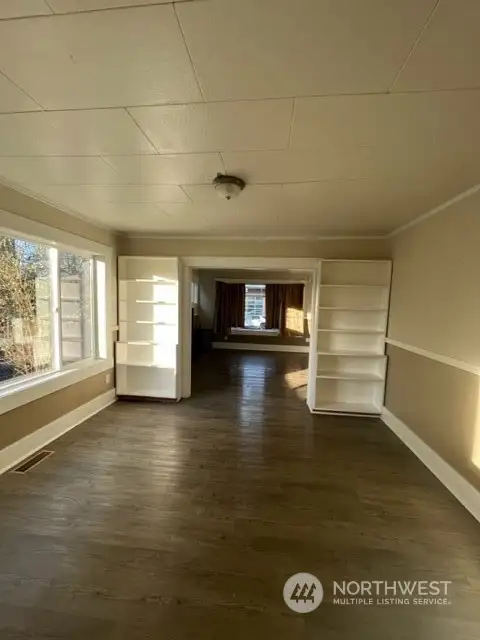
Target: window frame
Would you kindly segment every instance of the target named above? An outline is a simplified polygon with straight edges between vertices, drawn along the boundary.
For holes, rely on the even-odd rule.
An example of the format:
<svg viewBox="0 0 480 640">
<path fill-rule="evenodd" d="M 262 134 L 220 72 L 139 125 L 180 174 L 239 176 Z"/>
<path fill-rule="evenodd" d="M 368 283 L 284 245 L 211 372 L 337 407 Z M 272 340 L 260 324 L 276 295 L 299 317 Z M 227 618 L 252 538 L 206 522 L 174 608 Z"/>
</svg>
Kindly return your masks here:
<svg viewBox="0 0 480 640">
<path fill-rule="evenodd" d="M 289 279 L 282 278 L 276 279 L 259 279 L 254 277 L 252 278 L 244 279 L 232 278 L 215 278 L 215 282 L 220 281 L 230 283 L 250 284 L 254 285 L 281 284 L 303 284 L 306 290 L 308 284 L 308 280 L 295 278 Z M 280 337 L 280 331 L 276 329 L 263 329 L 239 327 L 230 327 L 230 335 L 245 336 L 250 335 L 261 336 L 267 338 L 271 338 Z M 305 297 L 304 299 L 304 311 L 305 309 Z M 305 337 L 308 343 L 310 339 Z M 266 270 L 272 271 L 272 268 Z"/>
<path fill-rule="evenodd" d="M 67 250 L 60 246 L 57 252 L 57 258 L 64 253 L 81 257 L 86 258 L 90 261 L 90 271 L 89 275 L 90 285 L 90 317 L 91 322 L 90 351 L 92 355 L 82 358 L 67 365 L 63 365 L 64 359 L 64 343 L 66 340 L 63 333 L 62 298 L 62 279 L 59 264 L 57 266 L 57 276 L 58 298 L 56 310 L 54 312 L 55 322 L 58 328 L 59 339 L 58 340 L 60 368 L 62 369 L 82 361 L 101 359 L 98 354 L 99 332 L 97 312 L 99 283 L 97 277 L 97 269 L 96 264 L 99 259 L 104 257 L 72 249 Z"/>
<path fill-rule="evenodd" d="M 28 374 L 0 383 L 0 415 L 9 411 L 92 376 L 112 369 L 114 365 L 113 359 L 112 318 L 116 316 L 116 279 L 113 259 L 115 254 L 111 246 L 101 244 L 59 229 L 0 210 L 0 234 L 41 244 L 55 250 L 57 261 L 56 269 L 57 287 L 57 297 L 60 292 L 60 271 L 58 267 L 58 256 L 60 252 L 66 252 L 87 257 L 92 260 L 92 275 L 96 274 L 98 261 L 105 261 L 105 289 L 107 296 L 102 324 L 98 315 L 98 283 L 95 276 L 95 285 L 92 290 L 92 303 L 94 310 L 94 335 L 92 356 L 63 366 L 61 360 L 61 308 L 59 304 L 53 309 L 55 301 L 52 291 L 51 310 L 55 314 L 51 325 L 57 328 L 58 333 L 52 336 L 56 346 L 52 354 L 55 359 L 52 363 L 53 369 L 46 372 Z M 105 344 L 104 354 L 100 356 L 99 343 Z M 103 334 L 103 339 L 98 338 L 101 330 Z"/>
<path fill-rule="evenodd" d="M 266 283 L 262 281 L 247 281 L 245 284 L 245 298 L 244 323 L 245 323 L 249 314 L 252 318 L 255 316 L 262 316 L 266 318 Z M 265 328 L 257 327 L 249 327 L 245 326 L 241 328 L 241 332 L 245 335 L 259 335 L 269 331 Z M 262 292 L 248 292 L 247 288 L 250 286 L 253 287 L 258 286 L 263 287 Z M 276 334 L 271 331 L 265 334 L 267 335 L 274 336 L 278 335 L 278 330 Z M 262 310 L 258 312 L 258 302 L 260 302 L 260 306 L 264 306 Z M 238 336 L 241 333 L 236 332 Z M 252 314 L 247 312 L 252 311 Z"/>
</svg>

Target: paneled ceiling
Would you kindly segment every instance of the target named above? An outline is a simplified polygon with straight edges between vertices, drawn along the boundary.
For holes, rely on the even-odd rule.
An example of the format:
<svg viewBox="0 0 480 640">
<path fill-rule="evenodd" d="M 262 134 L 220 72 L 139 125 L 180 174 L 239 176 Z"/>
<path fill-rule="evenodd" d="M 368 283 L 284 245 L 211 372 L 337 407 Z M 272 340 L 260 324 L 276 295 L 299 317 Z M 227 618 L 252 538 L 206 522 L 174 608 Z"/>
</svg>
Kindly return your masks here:
<svg viewBox="0 0 480 640">
<path fill-rule="evenodd" d="M 480 0 L 87 0 L 0 0 L 0 174 L 5 182 L 103 226 L 122 231 L 174 235 L 266 237 L 382 236 L 480 182 Z M 248 186 L 236 201 L 221 201 L 210 184 L 218 172 L 230 172 L 246 180 Z"/>
</svg>

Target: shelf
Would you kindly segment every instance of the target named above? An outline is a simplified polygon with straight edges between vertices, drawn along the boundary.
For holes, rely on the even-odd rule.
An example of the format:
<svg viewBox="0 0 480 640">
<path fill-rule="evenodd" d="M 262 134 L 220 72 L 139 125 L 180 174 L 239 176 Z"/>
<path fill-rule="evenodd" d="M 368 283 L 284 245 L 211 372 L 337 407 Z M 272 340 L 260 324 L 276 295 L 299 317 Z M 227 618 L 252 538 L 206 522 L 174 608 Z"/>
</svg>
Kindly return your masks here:
<svg viewBox="0 0 480 640">
<path fill-rule="evenodd" d="M 135 300 L 134 302 L 138 304 L 148 304 L 158 306 L 176 306 L 179 304 L 176 302 L 166 302 L 150 300 Z"/>
<path fill-rule="evenodd" d="M 392 260 L 384 259 L 345 259 L 337 258 L 335 259 L 322 259 L 322 263 L 347 263 L 356 265 L 360 263 L 361 264 L 368 263 L 378 265 L 390 265 Z"/>
<path fill-rule="evenodd" d="M 314 412 L 339 413 L 367 414 L 378 415 L 382 412 L 380 408 L 370 403 L 359 403 L 337 402 L 325 402 L 315 406 Z"/>
<path fill-rule="evenodd" d="M 388 308 L 363 307 L 349 307 L 327 306 L 319 306 L 318 309 L 321 310 L 345 311 L 359 311 L 376 312 L 380 312 L 384 313 L 388 311 Z"/>
<path fill-rule="evenodd" d="M 146 363 L 131 361 L 133 362 L 125 362 L 117 361 L 117 365 L 121 366 L 130 367 L 135 367 L 152 368 L 156 369 L 163 370 L 173 369 L 173 367 L 166 367 L 159 364 Z"/>
<path fill-rule="evenodd" d="M 131 282 L 136 283 L 159 284 L 171 284 L 171 282 L 166 281 L 163 279 L 158 279 L 138 278 L 122 278 L 118 281 L 122 283 L 127 283 Z"/>
<path fill-rule="evenodd" d="M 121 343 L 129 345 L 138 345 L 157 346 L 163 346 L 166 344 L 163 342 L 154 341 L 140 340 L 129 340 L 127 341 L 118 341 Z"/>
<path fill-rule="evenodd" d="M 315 379 L 310 390 L 310 406 L 313 413 L 353 416 L 380 416 L 383 403 L 387 359 L 384 346 L 387 329 L 391 267 L 391 261 L 326 260 L 321 263 L 315 313 L 316 366 Z"/>
<path fill-rule="evenodd" d="M 366 330 L 358 329 L 337 329 L 331 328 L 327 329 L 323 328 L 316 329 L 319 332 L 341 333 L 348 334 L 371 335 L 384 335 L 385 332 L 380 330 L 374 330 L 364 329 Z"/>
<path fill-rule="evenodd" d="M 177 323 L 168 323 L 152 321 L 140 320 L 120 320 L 121 323 L 130 324 L 138 324 L 152 326 L 159 326 L 178 327 Z"/>
<path fill-rule="evenodd" d="M 350 372 L 344 372 L 332 370 L 330 371 L 324 371 L 317 374 L 317 378 L 325 379 L 346 380 L 353 380 L 369 382 L 381 382 L 385 379 L 381 375 L 372 373 Z"/>
<path fill-rule="evenodd" d="M 317 355 L 338 356 L 350 356 L 361 357 L 382 358 L 386 357 L 384 353 L 374 353 L 371 351 L 359 351 L 351 350 L 343 351 L 339 350 L 335 351 L 328 351 L 322 350 L 324 351 L 317 351 Z"/>
<path fill-rule="evenodd" d="M 320 284 L 320 287 L 325 288 L 360 288 L 365 289 L 363 288 L 383 289 L 387 289 L 390 287 L 387 285 L 381 285 L 359 284 Z"/>
</svg>

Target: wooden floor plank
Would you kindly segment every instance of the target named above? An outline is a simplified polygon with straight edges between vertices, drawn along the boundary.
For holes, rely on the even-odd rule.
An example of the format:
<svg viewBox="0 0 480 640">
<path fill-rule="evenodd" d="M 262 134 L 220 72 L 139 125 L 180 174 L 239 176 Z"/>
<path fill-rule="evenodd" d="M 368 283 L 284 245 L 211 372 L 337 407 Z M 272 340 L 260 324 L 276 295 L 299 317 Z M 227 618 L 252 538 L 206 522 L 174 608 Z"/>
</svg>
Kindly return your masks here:
<svg viewBox="0 0 480 640">
<path fill-rule="evenodd" d="M 306 355 L 223 351 L 206 355 L 194 364 L 192 398 L 175 405 L 119 401 L 50 445 L 56 453 L 24 475 L 7 473 L 0 478 L 0 632 L 1 640 L 46 639 L 172 639 L 304 639 L 363 638 L 472 640 L 480 635 L 480 533 L 478 524 L 379 419 L 310 415 L 305 404 L 307 368 Z M 333 605 L 331 582 L 342 580 L 452 580 L 451 606 L 370 607 Z M 313 572 L 324 583 L 325 600 L 315 612 L 303 616 L 289 611 L 282 598 L 283 583 L 291 574 L 301 571 Z"/>
</svg>

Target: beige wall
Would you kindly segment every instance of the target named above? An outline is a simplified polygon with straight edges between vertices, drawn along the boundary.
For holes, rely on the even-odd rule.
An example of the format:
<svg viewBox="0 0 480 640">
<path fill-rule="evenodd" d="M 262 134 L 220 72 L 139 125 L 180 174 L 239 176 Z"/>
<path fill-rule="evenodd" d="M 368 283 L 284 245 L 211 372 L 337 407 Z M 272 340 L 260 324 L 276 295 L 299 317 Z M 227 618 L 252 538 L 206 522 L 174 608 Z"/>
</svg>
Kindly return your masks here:
<svg viewBox="0 0 480 640">
<path fill-rule="evenodd" d="M 389 335 L 397 340 L 476 365 L 480 364 L 480 191 L 393 238 L 393 274 L 389 329 Z"/>
<path fill-rule="evenodd" d="M 8 412 L 0 415 L 0 449 L 7 446 L 107 391 L 113 387 L 113 370 L 96 375 Z M 0 185 L 0 209 L 29 219 L 111 247 L 116 248 L 116 236 L 110 232 L 79 219 L 4 186 Z M 112 291 L 111 301 L 114 306 L 116 297 L 115 292 Z M 106 376 L 110 372 L 110 382 L 106 383 Z"/>
<path fill-rule="evenodd" d="M 448 208 L 392 238 L 393 272 L 389 328 L 389 337 L 397 341 L 476 366 L 480 366 L 480 192 L 452 205 Z M 461 369 L 400 348 L 388 347 L 389 360 L 385 406 L 440 455 L 480 489 L 480 400 L 479 395 L 480 377 Z"/>
<path fill-rule="evenodd" d="M 241 240 L 215 239 L 188 239 L 134 238 L 120 237 L 119 242 L 119 253 L 127 255 L 168 256 L 224 256 L 255 257 L 307 257 L 330 258 L 363 259 L 390 258 L 390 246 L 386 239 L 366 240 Z"/>
<path fill-rule="evenodd" d="M 116 236 L 112 232 L 97 226 L 90 224 L 82 219 L 68 214 L 53 207 L 3 185 L 0 185 L 0 209 L 23 217 L 73 234 L 96 242 L 110 246 L 115 246 L 116 240 Z"/>
<path fill-rule="evenodd" d="M 0 415 L 0 449 L 5 447 L 26 436 L 104 393 L 113 387 L 113 370 L 101 373 L 24 405 L 4 414 Z M 111 382 L 105 382 L 108 375 Z"/>
<path fill-rule="evenodd" d="M 468 372 L 390 345 L 387 350 L 388 356 L 388 380 L 385 404 L 390 411 L 410 428 L 443 458 L 480 490 L 480 470 L 475 463 L 480 464 L 474 455 L 480 445 L 479 421 L 478 417 L 479 405 L 479 377 Z"/>
</svg>

